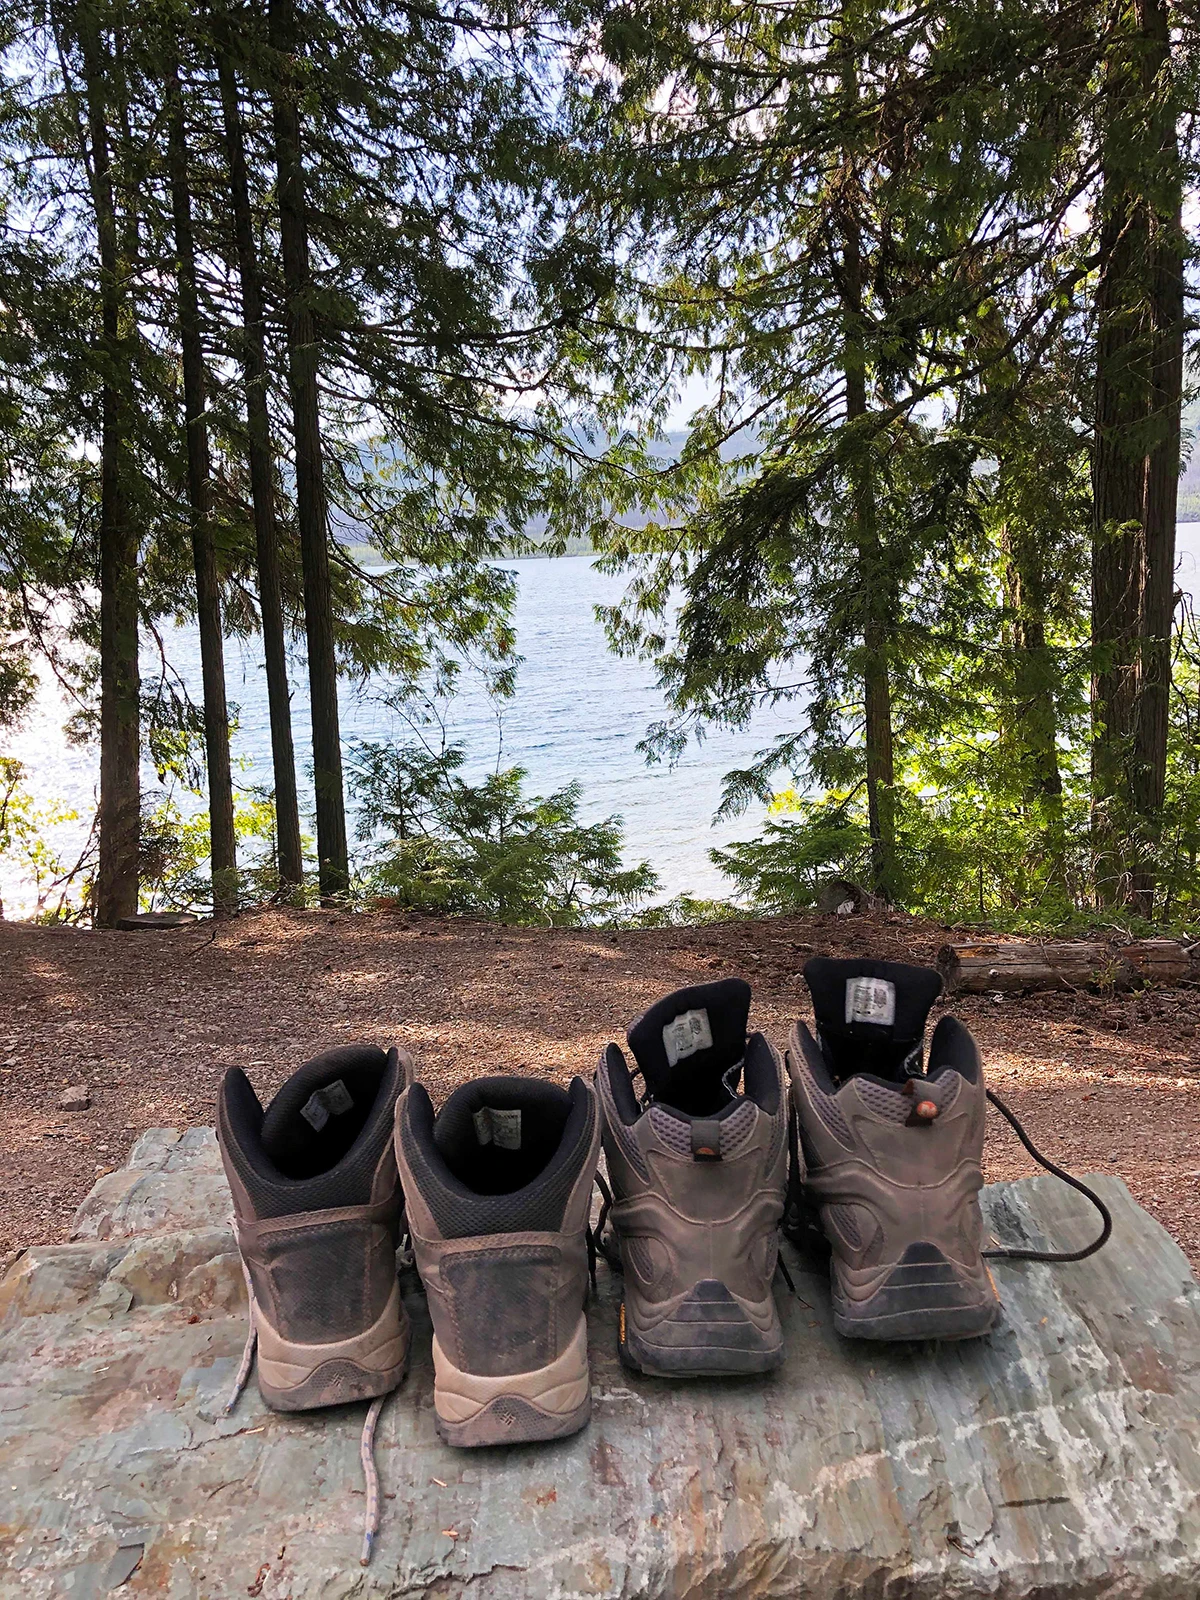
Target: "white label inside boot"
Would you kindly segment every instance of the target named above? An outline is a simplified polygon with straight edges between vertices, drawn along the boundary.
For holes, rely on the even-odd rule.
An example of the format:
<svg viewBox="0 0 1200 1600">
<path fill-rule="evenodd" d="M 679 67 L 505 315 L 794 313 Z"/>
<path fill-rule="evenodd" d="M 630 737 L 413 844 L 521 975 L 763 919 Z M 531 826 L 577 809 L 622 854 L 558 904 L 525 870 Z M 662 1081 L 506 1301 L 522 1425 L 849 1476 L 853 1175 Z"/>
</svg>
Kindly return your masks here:
<svg viewBox="0 0 1200 1600">
<path fill-rule="evenodd" d="M 477 1138 L 480 1145 L 495 1144 L 497 1148 L 515 1150 L 521 1148 L 521 1109 L 505 1109 L 482 1107 L 472 1115 Z"/>
<path fill-rule="evenodd" d="M 663 1041 L 669 1065 L 674 1066 L 678 1061 L 702 1050 L 712 1048 L 713 1042 L 707 1010 L 696 1009 L 678 1015 L 663 1028 Z"/>
<path fill-rule="evenodd" d="M 319 1091 L 315 1091 L 309 1099 L 301 1109 L 300 1114 L 315 1132 L 320 1133 L 329 1120 L 329 1112 Z"/>
<path fill-rule="evenodd" d="M 320 1092 L 325 1105 L 330 1114 L 335 1116 L 344 1114 L 353 1107 L 354 1102 L 343 1081 L 339 1079 L 328 1085 Z"/>
<path fill-rule="evenodd" d="M 333 1082 L 314 1092 L 299 1113 L 317 1133 L 321 1131 L 332 1116 L 342 1115 L 353 1107 L 353 1100 L 342 1079 Z"/>
<path fill-rule="evenodd" d="M 895 1019 L 895 985 L 890 981 L 862 976 L 846 980 L 845 1023 L 868 1023 L 885 1026 L 893 1026 Z"/>
</svg>

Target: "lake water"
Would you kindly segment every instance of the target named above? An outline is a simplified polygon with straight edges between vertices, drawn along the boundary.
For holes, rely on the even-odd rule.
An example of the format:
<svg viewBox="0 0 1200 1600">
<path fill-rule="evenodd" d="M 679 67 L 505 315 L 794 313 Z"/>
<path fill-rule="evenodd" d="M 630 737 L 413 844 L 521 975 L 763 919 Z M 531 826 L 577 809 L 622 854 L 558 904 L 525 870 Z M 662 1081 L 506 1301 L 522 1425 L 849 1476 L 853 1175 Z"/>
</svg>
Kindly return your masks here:
<svg viewBox="0 0 1200 1600">
<path fill-rule="evenodd" d="M 651 860 L 662 881 L 664 894 L 727 895 L 728 883 L 708 859 L 709 848 L 757 832 L 764 807 L 713 827 L 724 772 L 744 762 L 792 724 L 786 707 L 762 712 L 744 733 L 710 732 L 702 744 L 692 743 L 676 766 L 648 765 L 636 747 L 649 725 L 665 713 L 651 666 L 611 655 L 593 609 L 619 599 L 625 580 L 599 572 L 588 558 L 517 559 L 507 564 L 519 575 L 515 620 L 522 663 L 516 697 L 497 706 L 469 673 L 449 709 L 448 736 L 467 750 L 467 775 L 476 778 L 495 767 L 500 737 L 503 763 L 527 768 L 527 793 L 548 794 L 577 779 L 582 787 L 581 817 L 590 822 L 618 813 L 625 821 L 625 861 Z M 33 713 L 6 748 L 24 762 L 38 803 L 63 802 L 89 821 L 96 801 L 97 751 L 67 746 L 61 731 L 68 710 L 53 683 L 45 682 Z M 241 782 L 271 786 L 270 738 L 265 682 L 257 640 L 226 645 L 228 693 L 239 714 L 233 755 L 242 761 Z M 403 718 L 380 702 L 388 684 L 376 679 L 364 691 L 344 683 L 340 696 L 343 738 L 404 740 L 412 736 Z M 292 663 L 293 724 L 302 784 L 302 808 L 311 806 L 311 786 L 305 783 L 309 704 L 303 659 Z M 198 639 L 191 628 L 166 632 L 167 653 L 198 703 L 201 696 Z M 0 891 L 8 917 L 20 916 L 30 905 L 29 889 L 0 863 Z M 53 843 L 64 851 L 81 843 L 87 822 L 52 829 Z M 142 671 L 157 675 L 157 656 L 146 653 Z M 144 784 L 154 784 L 153 770 L 145 771 Z"/>
<path fill-rule="evenodd" d="M 598 572 L 588 558 L 514 560 L 519 585 L 515 619 L 522 664 L 516 696 L 498 711 L 477 681 L 466 680 L 450 710 L 449 734 L 468 750 L 468 775 L 480 776 L 496 764 L 498 734 L 503 731 L 503 763 L 526 766 L 528 792 L 547 794 L 576 779 L 583 788 L 582 816 L 589 822 L 616 813 L 624 818 L 626 861 L 650 860 L 660 875 L 665 896 L 687 891 L 706 896 L 729 895 L 729 884 L 708 859 L 709 848 L 758 832 L 764 807 L 713 826 L 723 775 L 792 727 L 800 708 L 784 706 L 760 711 L 750 729 L 735 734 L 714 729 L 700 745 L 693 742 L 676 766 L 648 765 L 635 746 L 665 709 L 650 665 L 610 655 L 593 608 L 619 599 L 625 580 Z M 33 712 L 22 729 L 8 739 L 5 750 L 24 761 L 39 804 L 64 803 L 86 820 L 52 829 L 50 839 L 61 850 L 78 849 L 95 804 L 97 751 L 67 746 L 61 730 L 68 709 L 54 686 L 46 681 Z M 243 763 L 242 782 L 271 785 L 265 678 L 254 640 L 227 643 L 228 694 L 239 710 L 234 753 Z M 363 691 L 344 684 L 341 696 L 343 737 L 402 740 L 410 735 L 403 719 L 380 702 L 387 685 L 375 681 Z M 198 643 L 192 629 L 167 632 L 168 653 L 197 701 L 200 697 Z M 1200 597 L 1200 522 L 1179 526 L 1178 582 L 1195 597 Z M 307 688 L 303 665 L 293 667 L 293 721 L 303 784 L 308 726 Z M 0 894 L 8 917 L 23 915 L 30 905 L 29 888 L 0 862 Z M 157 672 L 157 660 L 147 655 L 143 670 Z M 302 791 L 302 805 L 311 805 L 311 791 Z"/>
</svg>

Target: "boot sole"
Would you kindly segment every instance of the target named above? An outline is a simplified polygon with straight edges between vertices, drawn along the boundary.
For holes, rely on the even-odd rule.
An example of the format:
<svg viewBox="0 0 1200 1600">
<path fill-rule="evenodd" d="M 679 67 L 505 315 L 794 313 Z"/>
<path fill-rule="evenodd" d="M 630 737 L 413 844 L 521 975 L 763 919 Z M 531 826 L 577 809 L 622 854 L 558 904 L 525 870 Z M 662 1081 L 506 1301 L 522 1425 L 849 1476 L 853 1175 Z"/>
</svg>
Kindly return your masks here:
<svg viewBox="0 0 1200 1600">
<path fill-rule="evenodd" d="M 709 1377 L 754 1375 L 778 1369 L 785 1357 L 783 1335 L 776 1318 L 774 1328 L 764 1333 L 746 1316 L 745 1311 L 720 1280 L 701 1280 L 679 1306 L 652 1331 L 666 1334 L 671 1342 L 645 1336 L 638 1331 L 624 1301 L 619 1312 L 618 1350 L 621 1360 L 631 1370 L 651 1376 L 674 1377 Z"/>
<path fill-rule="evenodd" d="M 488 1403 L 475 1417 L 460 1423 L 449 1422 L 435 1411 L 435 1430 L 445 1444 L 460 1448 L 472 1448 L 550 1440 L 571 1435 L 582 1429 L 590 1420 L 591 1404 L 590 1392 L 582 1404 L 569 1413 L 552 1413 L 517 1395 L 503 1395 Z"/>
<path fill-rule="evenodd" d="M 547 1366 L 522 1373 L 486 1375 L 467 1372 L 448 1361 L 435 1335 L 433 1342 L 435 1427 L 440 1438 L 449 1445 L 464 1448 L 531 1442 L 565 1437 L 582 1429 L 590 1418 L 591 1405 L 585 1317 L 581 1317 L 574 1335 L 563 1353 Z"/>
<path fill-rule="evenodd" d="M 372 1326 L 353 1338 L 323 1344 L 307 1344 L 283 1339 L 260 1314 L 255 1314 L 258 1333 L 257 1384 L 265 1404 L 277 1411 L 301 1411 L 373 1398 L 391 1391 L 402 1381 L 407 1369 L 412 1330 L 396 1283 L 384 1312 Z"/>
<path fill-rule="evenodd" d="M 844 1337 L 883 1341 L 956 1340 L 983 1336 L 994 1327 L 1000 1306 L 989 1279 L 981 1286 L 964 1277 L 935 1245 L 925 1244 L 911 1245 L 877 1291 L 865 1301 L 854 1302 L 840 1292 L 834 1270 L 832 1295 L 835 1330 Z"/>
<path fill-rule="evenodd" d="M 316 1368 L 309 1377 L 299 1384 L 287 1389 L 277 1389 L 259 1377 L 259 1389 L 266 1404 L 276 1411 L 303 1411 L 375 1398 L 390 1392 L 400 1384 L 407 1372 L 407 1359 L 392 1368 L 377 1371 L 362 1367 L 350 1360 L 334 1359 Z"/>
</svg>

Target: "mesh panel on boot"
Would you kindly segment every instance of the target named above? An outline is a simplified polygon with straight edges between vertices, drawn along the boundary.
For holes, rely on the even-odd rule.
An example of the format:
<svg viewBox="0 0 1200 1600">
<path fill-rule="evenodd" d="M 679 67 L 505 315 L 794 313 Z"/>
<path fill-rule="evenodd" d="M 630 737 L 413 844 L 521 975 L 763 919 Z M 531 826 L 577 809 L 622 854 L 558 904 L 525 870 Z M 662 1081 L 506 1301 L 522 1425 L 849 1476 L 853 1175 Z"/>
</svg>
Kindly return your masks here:
<svg viewBox="0 0 1200 1600">
<path fill-rule="evenodd" d="M 754 1104 L 744 1101 L 727 1117 L 720 1120 L 720 1153 L 723 1159 L 730 1159 L 753 1133 L 758 1118 Z M 656 1135 L 667 1148 L 678 1155 L 690 1158 L 692 1154 L 690 1123 L 672 1115 L 658 1106 L 652 1106 L 648 1113 Z"/>
<path fill-rule="evenodd" d="M 915 1096 L 907 1096 L 892 1088 L 865 1077 L 859 1077 L 857 1081 L 858 1091 L 865 1105 L 876 1114 L 898 1123 L 905 1123 L 912 1112 Z M 955 1075 L 948 1081 L 939 1109 L 939 1114 L 944 1114 L 954 1105 L 962 1080 Z"/>
<path fill-rule="evenodd" d="M 722 1120 L 720 1151 L 723 1158 L 731 1158 L 736 1152 L 753 1134 L 757 1121 L 756 1109 L 750 1102 L 744 1102 L 730 1116 Z"/>
<path fill-rule="evenodd" d="M 326 1343 L 360 1334 L 377 1320 L 387 1304 L 395 1275 L 395 1235 L 377 1225 L 348 1221 L 283 1230 L 264 1236 L 260 1246 L 274 1293 L 274 1306 L 279 1319 L 278 1330 L 285 1338 L 308 1343 Z"/>
<path fill-rule="evenodd" d="M 622 1155 L 645 1182 L 649 1180 L 649 1174 L 640 1145 L 633 1136 L 633 1131 L 617 1118 L 605 1115 L 605 1136 L 613 1141 L 620 1149 Z"/>
<path fill-rule="evenodd" d="M 912 1098 L 900 1094 L 897 1090 L 863 1077 L 856 1079 L 858 1092 L 864 1104 L 876 1115 L 898 1123 L 905 1123 L 911 1114 L 913 1106 Z"/>
<path fill-rule="evenodd" d="M 664 1111 L 656 1106 L 652 1106 L 647 1114 L 656 1135 L 667 1149 L 678 1155 L 690 1158 L 692 1154 L 690 1125 Z"/>
<path fill-rule="evenodd" d="M 833 1225 L 852 1249 L 859 1249 L 862 1243 L 862 1236 L 858 1224 L 855 1209 L 851 1206 L 837 1204 L 827 1207 L 828 1215 Z"/>
<path fill-rule="evenodd" d="M 848 1148 L 853 1148 L 853 1137 L 837 1100 L 821 1089 L 806 1062 L 802 1062 L 806 1093 L 813 1107 L 830 1132 Z"/>
<path fill-rule="evenodd" d="M 440 1269 L 441 1280 L 452 1299 L 455 1329 L 466 1369 L 476 1374 L 491 1375 L 526 1372 L 548 1365 L 559 1354 L 555 1314 L 562 1253 L 554 1246 L 514 1247 L 493 1251 L 470 1252 L 444 1256 Z"/>
<path fill-rule="evenodd" d="M 502 1232 L 557 1231 L 561 1228 L 567 1201 L 590 1147 L 597 1109 L 590 1094 L 571 1148 L 556 1155 L 548 1170 L 522 1189 L 506 1194 L 475 1194 L 449 1175 L 433 1148 L 431 1112 L 416 1094 L 419 1084 L 410 1092 L 398 1130 L 404 1157 L 443 1239 L 455 1239 Z"/>
</svg>

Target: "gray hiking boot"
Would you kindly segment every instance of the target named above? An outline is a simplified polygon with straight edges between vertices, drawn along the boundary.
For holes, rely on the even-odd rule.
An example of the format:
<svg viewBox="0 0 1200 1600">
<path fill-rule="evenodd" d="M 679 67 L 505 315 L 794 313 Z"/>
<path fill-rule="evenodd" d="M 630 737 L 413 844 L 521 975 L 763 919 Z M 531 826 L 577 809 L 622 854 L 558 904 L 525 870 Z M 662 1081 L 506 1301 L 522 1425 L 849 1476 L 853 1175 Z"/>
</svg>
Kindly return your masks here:
<svg viewBox="0 0 1200 1600">
<path fill-rule="evenodd" d="M 970 1337 L 988 1332 L 999 1310 L 995 1287 L 981 1254 L 982 1224 L 978 1201 L 986 1106 L 981 1060 L 973 1037 L 957 1018 L 942 1016 L 930 1040 L 928 1070 L 923 1068 L 923 1042 L 927 1013 L 941 990 L 941 977 L 931 969 L 888 962 L 815 958 L 804 969 L 815 1011 L 816 1037 L 800 1022 L 790 1036 L 787 1062 L 797 1114 L 805 1197 L 819 1209 L 820 1225 L 832 1249 L 831 1273 L 835 1327 L 845 1336 L 885 1340 Z"/>
<path fill-rule="evenodd" d="M 626 1035 L 645 1090 L 640 1106 L 625 1057 L 615 1043 L 608 1046 L 595 1077 L 604 1117 L 604 1150 L 614 1196 L 611 1213 L 624 1271 L 624 1302 L 620 1312 L 619 1349 L 626 1364 L 653 1375 L 720 1375 L 764 1372 L 781 1364 L 784 1354 L 783 1334 L 772 1291 L 787 1178 L 787 1099 L 781 1059 L 760 1033 L 746 1033 L 751 992 L 744 980 L 730 979 L 678 991 L 653 1006 Z"/>
<path fill-rule="evenodd" d="M 427 1294 L 433 1324 L 435 1426 L 446 1444 L 468 1447 L 551 1439 L 575 1433 L 590 1419 L 590 1390 L 584 1306 L 588 1288 L 587 1224 L 599 1149 L 599 1118 L 593 1091 L 577 1077 L 567 1090 L 544 1081 L 500 1076 L 477 1080 L 454 1091 L 436 1117 L 429 1095 L 419 1082 L 407 1090 L 396 1107 L 395 1140 L 416 1264 Z"/>
<path fill-rule="evenodd" d="M 265 1111 L 240 1068 L 227 1071 L 219 1095 L 217 1134 L 233 1201 L 235 1233 L 252 1292 L 252 1339 L 257 1334 L 259 1387 L 264 1401 L 275 1410 L 296 1411 L 385 1395 L 403 1379 L 411 1332 L 401 1299 L 396 1264 L 402 1202 L 391 1137 L 395 1103 L 412 1069 L 408 1057 L 368 1047 L 350 1046 L 324 1052 L 288 1079 Z"/>
</svg>

